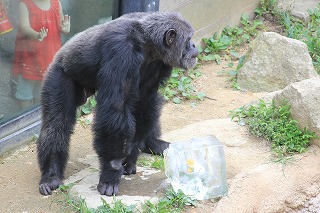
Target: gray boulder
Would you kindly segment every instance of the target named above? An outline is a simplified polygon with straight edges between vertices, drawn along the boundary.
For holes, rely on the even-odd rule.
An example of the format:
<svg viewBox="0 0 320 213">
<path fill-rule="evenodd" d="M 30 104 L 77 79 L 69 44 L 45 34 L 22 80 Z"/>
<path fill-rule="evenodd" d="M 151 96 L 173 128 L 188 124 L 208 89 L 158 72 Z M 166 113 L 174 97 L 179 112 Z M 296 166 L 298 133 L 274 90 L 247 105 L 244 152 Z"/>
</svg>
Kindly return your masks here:
<svg viewBox="0 0 320 213">
<path fill-rule="evenodd" d="M 319 137 L 320 135 L 320 91 L 320 77 L 316 77 L 314 78 L 308 79 L 288 85 L 285 89 L 283 89 L 281 93 L 275 95 L 273 99 L 276 105 L 282 102 L 283 99 L 288 100 L 291 107 L 291 117 L 298 121 L 300 128 L 306 127 L 308 131 L 315 132 Z"/>
<path fill-rule="evenodd" d="M 285 37 L 273 32 L 266 32 L 261 34 L 250 44 L 249 49 L 246 55 L 246 58 L 242 67 L 238 72 L 238 84 L 242 89 L 259 92 L 270 92 L 283 89 L 284 88 L 291 83 L 318 76 L 318 75 L 314 69 L 310 55 L 309 56 L 307 45 L 303 42 Z"/>
</svg>

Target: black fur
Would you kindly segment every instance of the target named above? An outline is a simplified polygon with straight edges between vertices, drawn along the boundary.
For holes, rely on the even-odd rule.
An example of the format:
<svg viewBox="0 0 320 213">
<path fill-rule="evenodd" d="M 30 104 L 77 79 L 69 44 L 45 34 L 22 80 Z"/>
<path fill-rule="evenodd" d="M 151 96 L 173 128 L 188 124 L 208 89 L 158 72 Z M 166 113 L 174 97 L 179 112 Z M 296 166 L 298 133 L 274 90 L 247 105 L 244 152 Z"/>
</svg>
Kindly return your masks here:
<svg viewBox="0 0 320 213">
<path fill-rule="evenodd" d="M 94 127 L 94 147 L 99 157 L 101 173 L 98 188 L 99 193 L 109 196 L 119 194 L 118 186 L 122 174 L 136 174 L 136 161 L 140 150 L 150 153 L 160 154 L 167 148 L 169 143 L 159 139 L 160 133 L 159 117 L 163 99 L 158 95 L 158 88 L 170 76 L 173 66 L 188 69 L 194 66 L 198 52 L 194 45 L 190 40 L 193 33 L 192 27 L 177 13 L 133 13 L 121 17 L 109 23 L 92 27 L 83 32 L 78 34 L 65 44 L 56 55 L 53 62 L 50 66 L 43 84 L 41 101 L 43 113 L 42 117 L 43 121 L 40 136 L 37 143 L 38 147 L 38 159 L 42 175 L 40 183 L 40 193 L 47 196 L 62 183 L 64 171 L 68 157 L 69 142 L 75 121 L 77 107 L 83 104 L 87 97 L 97 91 Z"/>
</svg>

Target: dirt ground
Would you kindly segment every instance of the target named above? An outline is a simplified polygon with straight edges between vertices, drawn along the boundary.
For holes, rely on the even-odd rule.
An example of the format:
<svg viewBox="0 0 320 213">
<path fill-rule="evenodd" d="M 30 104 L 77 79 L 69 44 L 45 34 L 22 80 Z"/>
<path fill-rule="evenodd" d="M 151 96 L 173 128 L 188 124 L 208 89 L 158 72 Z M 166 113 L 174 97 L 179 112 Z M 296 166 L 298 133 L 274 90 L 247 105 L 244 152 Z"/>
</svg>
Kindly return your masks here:
<svg viewBox="0 0 320 213">
<path fill-rule="evenodd" d="M 231 212 L 234 210 L 225 211 L 223 207 L 229 205 L 240 210 L 236 212 L 285 212 L 287 210 L 279 205 L 288 205 L 294 206 L 296 202 L 301 206 L 311 198 L 316 197 L 320 190 L 319 184 L 314 184 L 320 181 L 320 176 L 314 175 L 312 167 L 319 168 L 320 156 L 308 153 L 308 155 L 317 156 L 304 163 L 303 167 L 308 169 L 299 170 L 291 169 L 290 172 L 295 173 L 299 173 L 303 183 L 295 187 L 295 181 L 289 182 L 289 186 L 280 191 L 285 193 L 277 193 L 277 187 L 270 189 L 269 185 L 276 185 L 275 179 L 271 178 L 276 176 L 283 177 L 281 170 L 278 165 L 272 165 L 275 169 L 264 169 L 262 164 L 262 170 L 267 171 L 267 175 L 263 176 L 259 173 L 254 172 L 258 169 L 243 174 L 235 172 L 231 166 L 228 175 L 228 182 L 230 183 L 229 198 L 224 198 L 218 202 L 206 201 L 200 203 L 199 207 L 195 208 L 188 208 L 186 212 Z M 198 90 L 206 93 L 207 97 L 204 101 L 197 102 L 196 106 L 191 105 L 192 102 L 185 102 L 181 104 L 165 103 L 161 119 L 162 128 L 162 132 L 165 133 L 182 128 L 188 125 L 207 120 L 215 119 L 228 118 L 229 114 L 229 110 L 235 109 L 266 94 L 237 91 L 232 89 L 228 80 L 228 76 L 219 73 L 226 68 L 226 61 L 220 65 L 214 64 L 208 64 L 204 65 L 200 68 L 202 76 L 197 79 L 195 84 Z M 34 142 L 0 160 L 0 212 L 36 212 L 40 213 L 53 212 L 70 212 L 70 210 L 63 208 L 62 196 L 56 194 L 46 197 L 40 195 L 38 191 L 38 183 L 40 176 L 36 158 L 36 148 Z M 87 166 L 79 162 L 77 159 L 93 153 L 91 136 L 91 131 L 89 126 L 85 127 L 78 123 L 72 136 L 70 158 L 67 167 L 66 178 Z M 265 156 L 262 152 L 268 154 L 269 150 L 267 146 L 257 143 L 249 145 L 259 147 L 255 149 L 248 148 L 248 154 L 261 161 L 265 161 Z M 234 159 L 234 162 L 244 164 L 252 165 L 256 161 L 245 161 Z M 308 189 L 310 193 L 297 194 L 297 187 L 303 189 Z M 279 208 L 264 208 L 278 202 Z M 318 147 L 312 146 L 312 153 L 316 152 L 320 153 Z M 248 134 L 247 130 L 243 127 L 243 134 Z M 268 190 L 268 198 L 262 196 Z M 251 177 L 254 179 L 246 179 L 246 177 Z M 268 199 L 269 203 L 264 200 Z"/>
<path fill-rule="evenodd" d="M 56 195 L 45 197 L 41 196 L 38 191 L 38 183 L 40 176 L 36 158 L 36 148 L 33 143 L 27 146 L 5 158 L 0 159 L 0 212 L 61 212 L 60 204 L 58 201 L 63 198 Z M 206 98 L 204 101 L 198 102 L 196 107 L 191 106 L 191 101 L 177 105 L 172 103 L 165 103 L 161 119 L 162 129 L 163 133 L 183 127 L 186 125 L 204 120 L 228 117 L 228 111 L 236 108 L 257 98 L 258 95 L 251 93 L 244 93 L 239 91 L 235 91 L 230 88 L 226 76 L 218 74 L 222 67 L 214 64 L 209 64 L 201 67 L 202 76 L 196 80 L 196 86 L 199 91 L 205 92 L 210 99 Z M 87 166 L 76 161 L 79 158 L 84 158 L 86 155 L 94 153 L 92 146 L 92 141 L 87 141 L 88 135 L 91 135 L 90 127 L 84 127 L 78 123 L 72 136 L 70 157 L 66 173 L 66 178 Z"/>
</svg>

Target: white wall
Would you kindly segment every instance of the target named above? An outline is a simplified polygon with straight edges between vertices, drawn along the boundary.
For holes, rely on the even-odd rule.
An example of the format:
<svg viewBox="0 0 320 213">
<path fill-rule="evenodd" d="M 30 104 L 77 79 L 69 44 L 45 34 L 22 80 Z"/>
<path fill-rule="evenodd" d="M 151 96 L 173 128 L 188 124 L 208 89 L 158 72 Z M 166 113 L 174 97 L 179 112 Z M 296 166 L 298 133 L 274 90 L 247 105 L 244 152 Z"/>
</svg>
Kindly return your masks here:
<svg viewBox="0 0 320 213">
<path fill-rule="evenodd" d="M 208 37 L 212 36 L 214 32 L 219 32 L 227 26 L 235 26 L 239 24 L 240 18 L 243 13 L 251 14 L 252 16 L 254 10 L 258 7 L 259 0 L 160 0 L 160 11 L 176 11 L 181 13 L 183 17 L 187 19 L 195 29 L 194 40 L 197 43 L 199 43 L 203 37 Z"/>
</svg>

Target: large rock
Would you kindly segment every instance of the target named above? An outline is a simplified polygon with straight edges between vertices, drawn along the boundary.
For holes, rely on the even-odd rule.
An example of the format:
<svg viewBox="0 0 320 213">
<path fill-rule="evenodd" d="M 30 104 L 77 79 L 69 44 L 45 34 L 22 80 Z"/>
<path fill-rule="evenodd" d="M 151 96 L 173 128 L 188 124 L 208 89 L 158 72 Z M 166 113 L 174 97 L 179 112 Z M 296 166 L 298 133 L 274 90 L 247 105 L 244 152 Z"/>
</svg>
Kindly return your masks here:
<svg viewBox="0 0 320 213">
<path fill-rule="evenodd" d="M 291 116 L 298 121 L 301 128 L 307 127 L 307 130 L 315 132 L 319 137 L 320 135 L 320 92 L 319 94 L 320 88 L 320 77 L 313 78 L 294 83 L 293 83 L 288 86 L 279 94 L 275 95 L 274 100 L 276 105 L 280 103 L 284 99 L 288 100 L 291 107 Z"/>
<path fill-rule="evenodd" d="M 272 32 L 267 32 L 261 34 L 252 42 L 246 55 L 246 59 L 242 68 L 238 72 L 238 84 L 241 88 L 252 91 L 262 92 L 264 91 L 269 92 L 282 89 L 291 83 L 314 77 L 318 75 L 315 71 L 306 44 L 297 40 L 288 38 Z"/>
</svg>

